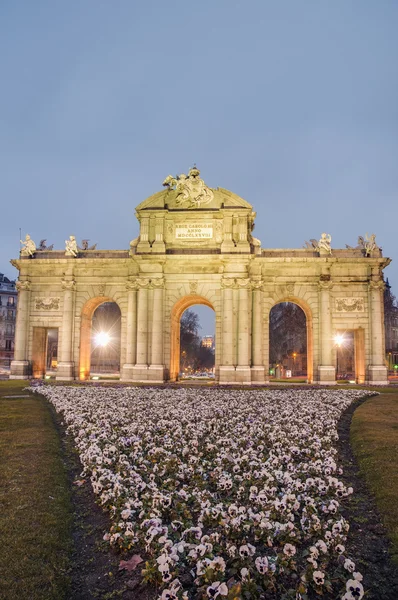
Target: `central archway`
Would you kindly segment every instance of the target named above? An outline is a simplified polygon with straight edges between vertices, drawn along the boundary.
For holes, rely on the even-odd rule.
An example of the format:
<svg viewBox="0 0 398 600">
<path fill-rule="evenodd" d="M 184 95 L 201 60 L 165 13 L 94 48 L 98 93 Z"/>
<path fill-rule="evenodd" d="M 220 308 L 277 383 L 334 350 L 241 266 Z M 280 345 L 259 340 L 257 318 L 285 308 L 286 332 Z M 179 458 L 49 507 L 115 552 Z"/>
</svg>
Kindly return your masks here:
<svg viewBox="0 0 398 600">
<path fill-rule="evenodd" d="M 180 319 L 185 310 L 194 305 L 205 305 L 215 311 L 213 304 L 204 297 L 196 294 L 191 294 L 182 298 L 174 304 L 171 313 L 171 335 L 170 358 L 170 367 L 169 371 L 170 377 L 170 381 L 176 381 L 178 378 L 180 363 Z"/>
<path fill-rule="evenodd" d="M 280 304 L 288 304 L 297 305 L 303 312 L 305 316 L 306 338 L 306 378 L 308 383 L 312 383 L 314 379 L 313 360 L 314 360 L 313 353 L 313 319 L 311 310 L 307 303 L 297 297 L 290 297 L 283 298 L 273 303 L 270 309 L 269 317 L 269 326 L 271 326 L 271 321 L 270 314 L 273 309 Z M 292 357 L 293 363 L 293 369 L 296 357 Z"/>
</svg>

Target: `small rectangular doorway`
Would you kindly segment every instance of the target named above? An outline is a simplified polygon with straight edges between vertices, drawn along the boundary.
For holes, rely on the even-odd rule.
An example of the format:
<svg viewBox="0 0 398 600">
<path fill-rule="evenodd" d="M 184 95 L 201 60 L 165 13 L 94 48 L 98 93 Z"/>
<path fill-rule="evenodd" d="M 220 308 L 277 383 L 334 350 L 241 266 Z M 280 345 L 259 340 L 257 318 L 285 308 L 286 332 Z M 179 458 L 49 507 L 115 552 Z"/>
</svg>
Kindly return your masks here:
<svg viewBox="0 0 398 600">
<path fill-rule="evenodd" d="M 32 367 L 33 378 L 39 379 L 43 378 L 47 375 L 55 375 L 57 369 L 58 357 L 58 328 L 34 327 L 33 330 Z"/>
</svg>

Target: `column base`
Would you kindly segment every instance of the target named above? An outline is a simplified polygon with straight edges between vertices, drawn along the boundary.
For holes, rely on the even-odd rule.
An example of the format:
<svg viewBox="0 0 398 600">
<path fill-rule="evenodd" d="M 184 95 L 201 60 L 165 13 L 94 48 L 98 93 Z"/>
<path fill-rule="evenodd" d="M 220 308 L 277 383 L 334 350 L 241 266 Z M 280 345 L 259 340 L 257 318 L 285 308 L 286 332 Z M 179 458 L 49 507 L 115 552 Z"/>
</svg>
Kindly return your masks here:
<svg viewBox="0 0 398 600">
<path fill-rule="evenodd" d="M 334 366 L 318 366 L 318 383 L 325 385 L 336 385 L 336 370 Z"/>
<path fill-rule="evenodd" d="M 133 381 L 134 377 L 134 365 L 132 364 L 124 364 L 122 367 L 121 371 L 120 380 L 123 381 Z"/>
<path fill-rule="evenodd" d="M 10 374 L 9 379 L 28 379 L 31 375 L 31 366 L 29 361 L 12 360 L 10 367 Z"/>
<path fill-rule="evenodd" d="M 387 370 L 387 367 L 383 366 L 374 366 L 370 365 L 368 368 L 368 382 L 366 382 L 370 385 L 389 385 Z"/>
<path fill-rule="evenodd" d="M 149 365 L 147 373 L 147 378 L 148 376 L 147 382 L 152 383 L 164 383 L 165 377 L 164 366 L 162 365 Z"/>
<path fill-rule="evenodd" d="M 251 368 L 251 382 L 253 383 L 260 384 L 264 384 L 265 382 L 265 368 L 262 366 L 254 366 L 252 367 Z"/>
<path fill-rule="evenodd" d="M 70 381 L 75 379 L 74 374 L 74 362 L 68 362 L 64 361 L 66 362 L 59 362 L 57 367 L 56 378 L 57 381 L 62 380 L 66 381 Z"/>
<path fill-rule="evenodd" d="M 248 366 L 237 366 L 236 368 L 235 375 L 235 379 L 236 383 L 251 385 L 251 368 Z"/>
<path fill-rule="evenodd" d="M 133 381 L 138 382 L 147 382 L 148 380 L 148 365 L 144 364 L 137 364 L 133 366 Z"/>
<path fill-rule="evenodd" d="M 219 369 L 219 384 L 221 385 L 234 384 L 235 382 L 235 367 L 233 366 L 220 366 Z"/>
<path fill-rule="evenodd" d="M 161 241 L 155 241 L 152 245 L 152 252 L 155 253 L 165 253 L 165 243 Z"/>
</svg>

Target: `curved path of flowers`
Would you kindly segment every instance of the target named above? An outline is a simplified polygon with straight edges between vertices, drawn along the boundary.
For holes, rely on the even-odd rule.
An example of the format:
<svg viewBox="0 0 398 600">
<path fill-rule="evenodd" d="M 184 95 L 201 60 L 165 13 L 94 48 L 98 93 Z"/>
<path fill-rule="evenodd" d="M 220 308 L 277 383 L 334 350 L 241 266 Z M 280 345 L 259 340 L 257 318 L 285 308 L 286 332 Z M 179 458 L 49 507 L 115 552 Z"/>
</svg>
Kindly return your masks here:
<svg viewBox="0 0 398 600">
<path fill-rule="evenodd" d="M 363 597 L 362 575 L 355 570 L 355 563 L 344 551 L 349 526 L 340 511 L 340 500 L 354 492 L 339 480 L 342 471 L 336 463 L 337 424 L 342 411 L 365 392 L 350 390 L 254 390 L 115 388 L 42 387 L 38 390 L 49 399 L 60 413 L 78 448 L 85 476 L 89 477 L 99 503 L 109 512 L 112 525 L 104 540 L 128 553 L 146 550 L 147 559 L 143 573 L 146 581 L 160 586 L 160 600 L 208 598 L 287 599 L 326 598 L 359 599 Z"/>
</svg>

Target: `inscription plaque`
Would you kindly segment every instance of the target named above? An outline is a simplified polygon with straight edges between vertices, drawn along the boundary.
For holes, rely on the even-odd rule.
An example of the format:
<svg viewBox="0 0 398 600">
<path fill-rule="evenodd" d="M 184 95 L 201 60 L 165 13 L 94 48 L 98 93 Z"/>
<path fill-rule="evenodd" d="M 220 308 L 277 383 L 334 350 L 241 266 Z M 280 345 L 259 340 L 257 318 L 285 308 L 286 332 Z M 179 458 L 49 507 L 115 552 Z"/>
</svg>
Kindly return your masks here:
<svg viewBox="0 0 398 600">
<path fill-rule="evenodd" d="M 213 223 L 207 223 L 193 222 L 191 223 L 175 223 L 175 239 L 181 240 L 204 239 L 213 239 Z"/>
</svg>

